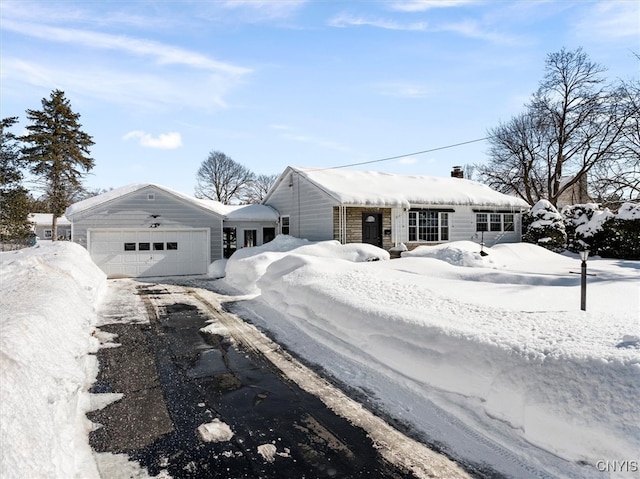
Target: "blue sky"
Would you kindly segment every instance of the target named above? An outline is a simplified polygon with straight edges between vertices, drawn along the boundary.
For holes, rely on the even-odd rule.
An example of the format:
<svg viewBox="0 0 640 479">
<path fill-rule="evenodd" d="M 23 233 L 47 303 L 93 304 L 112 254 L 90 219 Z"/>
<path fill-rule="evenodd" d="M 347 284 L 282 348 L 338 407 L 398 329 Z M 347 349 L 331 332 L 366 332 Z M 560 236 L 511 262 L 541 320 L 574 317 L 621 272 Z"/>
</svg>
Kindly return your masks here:
<svg viewBox="0 0 640 479">
<path fill-rule="evenodd" d="M 1 117 L 19 116 L 24 127 L 26 108 L 37 109 L 54 88 L 63 90 L 95 143 L 91 153 L 97 164 L 85 184 L 92 188 L 110 188 L 138 182 L 155 182 L 192 195 L 198 167 L 211 151 L 219 150 L 258 173 L 280 173 L 287 165 L 325 167 L 371 161 L 484 138 L 488 129 L 520 112 L 542 77 L 546 54 L 582 46 L 591 59 L 607 67 L 609 80 L 637 78 L 639 64 L 633 53 L 640 53 L 640 1 L 474 1 L 454 0 L 352 1 L 308 0 L 60 1 L 2 0 L 0 5 Z M 448 176 L 451 166 L 485 162 L 488 143 L 478 143 L 357 167 L 406 174 Z"/>
</svg>

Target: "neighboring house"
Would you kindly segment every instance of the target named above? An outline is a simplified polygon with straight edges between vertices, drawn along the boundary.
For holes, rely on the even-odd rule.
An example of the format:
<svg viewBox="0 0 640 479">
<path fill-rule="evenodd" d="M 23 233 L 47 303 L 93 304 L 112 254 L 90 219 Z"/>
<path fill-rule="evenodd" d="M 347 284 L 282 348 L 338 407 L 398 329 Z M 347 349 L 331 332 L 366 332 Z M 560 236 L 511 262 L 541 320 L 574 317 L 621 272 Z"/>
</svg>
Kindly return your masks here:
<svg viewBox="0 0 640 479">
<path fill-rule="evenodd" d="M 86 247 L 95 263 L 110 276 L 153 276 L 205 274 L 211 261 L 229 256 L 238 247 L 262 244 L 274 237 L 278 216 L 274 210 L 264 205 L 227 206 L 215 201 L 197 199 L 156 184 L 132 184 L 73 204 L 67 210 L 66 215 L 71 222 L 71 240 Z"/>
<path fill-rule="evenodd" d="M 460 240 L 483 240 L 488 246 L 500 242 L 518 242 L 521 237 L 521 214 L 530 208 L 525 201 L 495 191 L 485 185 L 461 178 L 458 171 L 451 178 L 401 175 L 370 171 L 358 171 L 339 169 L 316 169 L 287 167 L 262 202 L 280 212 L 279 232 L 315 241 L 335 239 L 342 243 L 365 242 L 389 249 L 403 243 L 410 249 L 423 244 L 435 244 Z"/>
<path fill-rule="evenodd" d="M 588 193 L 587 182 L 587 174 L 582 174 L 576 183 L 573 184 L 559 195 L 556 202 L 556 208 L 560 211 L 565 206 L 577 204 L 584 204 L 594 202 Z M 560 184 L 559 188 L 563 188 L 567 183 L 575 178 L 575 174 L 571 176 L 565 176 L 561 178 Z"/>
<path fill-rule="evenodd" d="M 31 213 L 28 217 L 33 226 L 33 231 L 38 238 L 42 240 L 52 240 L 52 229 L 53 215 L 50 213 Z M 71 223 L 65 216 L 57 218 L 57 239 L 63 239 L 67 240 L 71 238 Z"/>
</svg>

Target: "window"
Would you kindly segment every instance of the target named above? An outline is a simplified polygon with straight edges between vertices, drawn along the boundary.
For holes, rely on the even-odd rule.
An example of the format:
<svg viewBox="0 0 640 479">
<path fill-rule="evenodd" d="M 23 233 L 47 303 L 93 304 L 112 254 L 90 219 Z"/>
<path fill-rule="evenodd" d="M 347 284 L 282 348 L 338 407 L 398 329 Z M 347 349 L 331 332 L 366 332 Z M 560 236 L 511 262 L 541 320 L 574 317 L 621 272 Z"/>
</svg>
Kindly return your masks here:
<svg viewBox="0 0 640 479">
<path fill-rule="evenodd" d="M 291 234 L 290 233 L 290 216 L 286 215 L 288 216 L 282 216 L 281 219 L 281 233 L 287 235 Z"/>
<path fill-rule="evenodd" d="M 257 230 L 244 230 L 244 247 L 252 247 L 256 245 L 256 242 Z"/>
<path fill-rule="evenodd" d="M 124 243 L 124 251 L 135 251 L 136 249 L 136 243 Z"/>
<path fill-rule="evenodd" d="M 409 213 L 409 241 L 422 241 L 429 242 L 448 241 L 449 237 L 449 229 L 448 212 L 444 212 L 435 210 L 411 210 Z"/>
<path fill-rule="evenodd" d="M 515 227 L 514 214 L 504 214 L 503 217 L 503 230 L 511 232 L 515 231 Z"/>
<path fill-rule="evenodd" d="M 479 232 L 485 231 L 498 232 L 504 231 L 505 232 L 511 232 L 515 231 L 515 215 L 512 213 L 476 213 L 476 231 Z"/>
<path fill-rule="evenodd" d="M 223 254 L 224 258 L 228 258 L 237 250 L 236 228 L 232 227 L 223 227 Z"/>
<path fill-rule="evenodd" d="M 166 245 L 166 249 L 169 250 L 178 250 L 178 243 L 176 242 L 167 242 Z"/>
<path fill-rule="evenodd" d="M 502 215 L 493 213 L 491 214 L 490 215 L 490 231 L 501 231 L 502 229 Z"/>
<path fill-rule="evenodd" d="M 480 232 L 487 231 L 488 231 L 488 215 L 485 213 L 480 213 L 476 214 L 476 231 Z"/>
<path fill-rule="evenodd" d="M 52 239 L 52 230 L 50 229 L 45 229 L 44 232 L 44 238 L 47 239 Z"/>
<path fill-rule="evenodd" d="M 159 251 L 164 250 L 164 243 L 160 242 L 154 242 L 153 245 L 153 250 L 155 251 Z"/>
<path fill-rule="evenodd" d="M 142 243 L 138 243 L 138 250 L 141 251 L 149 251 L 150 249 L 150 243 L 146 242 Z"/>
<path fill-rule="evenodd" d="M 151 200 L 155 200 L 155 194 L 153 193 L 148 193 L 147 198 L 147 199 L 151 201 Z"/>
</svg>

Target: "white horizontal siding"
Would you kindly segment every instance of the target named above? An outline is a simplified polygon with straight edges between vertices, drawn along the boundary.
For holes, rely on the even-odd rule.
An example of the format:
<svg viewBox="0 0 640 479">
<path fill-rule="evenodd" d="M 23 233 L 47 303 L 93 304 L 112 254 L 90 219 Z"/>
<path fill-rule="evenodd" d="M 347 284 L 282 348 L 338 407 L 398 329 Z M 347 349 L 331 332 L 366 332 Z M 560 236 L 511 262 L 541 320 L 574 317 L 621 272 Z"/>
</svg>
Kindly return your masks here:
<svg viewBox="0 0 640 479">
<path fill-rule="evenodd" d="M 289 215 L 290 219 L 290 235 L 307 239 L 312 241 L 329 240 L 333 239 L 333 206 L 338 203 L 324 192 L 297 173 L 292 172 L 285 177 L 271 194 L 267 203 L 279 212 L 280 217 Z"/>
<path fill-rule="evenodd" d="M 210 256 L 211 260 L 222 258 L 222 219 L 213 213 L 199 208 L 168 193 L 151 185 L 90 209 L 80 212 L 73 216 L 72 241 L 87 247 L 87 231 L 91 228 L 110 228 L 114 229 L 131 228 L 137 229 L 150 228 L 157 223 L 159 228 L 208 228 L 210 232 Z M 149 194 L 153 194 L 153 199 L 149 199 Z"/>
</svg>

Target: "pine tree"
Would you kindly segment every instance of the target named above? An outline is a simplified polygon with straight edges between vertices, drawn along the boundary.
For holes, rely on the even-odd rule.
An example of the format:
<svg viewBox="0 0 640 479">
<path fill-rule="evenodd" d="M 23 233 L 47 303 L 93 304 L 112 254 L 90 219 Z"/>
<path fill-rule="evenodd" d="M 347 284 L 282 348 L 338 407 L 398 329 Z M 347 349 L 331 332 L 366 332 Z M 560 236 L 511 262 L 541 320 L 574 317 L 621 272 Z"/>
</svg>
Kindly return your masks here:
<svg viewBox="0 0 640 479">
<path fill-rule="evenodd" d="M 23 174 L 22 170 L 23 164 L 17 137 L 9 129 L 18 121 L 18 117 L 9 117 L 1 120 L 0 125 L 0 234 L 3 248 L 6 242 L 13 242 L 25 239 L 31 231 L 31 226 L 28 220 L 29 210 L 28 192 L 22 185 Z"/>
<path fill-rule="evenodd" d="M 81 130 L 80 115 L 72 111 L 69 100 L 65 98 L 63 91 L 53 90 L 49 99 L 42 98 L 42 110 L 27 110 L 27 117 L 32 123 L 27 126 L 28 134 L 20 138 L 28 145 L 23 148 L 24 159 L 30 164 L 30 171 L 42 181 L 45 192 L 49 199 L 49 209 L 53 215 L 52 222 L 52 240 L 57 239 L 57 217 L 62 216 L 69 205 L 74 194 L 82 188 L 81 181 L 84 175 L 94 167 L 94 160 L 89 156 L 89 149 L 94 143 L 91 136 Z"/>
</svg>

